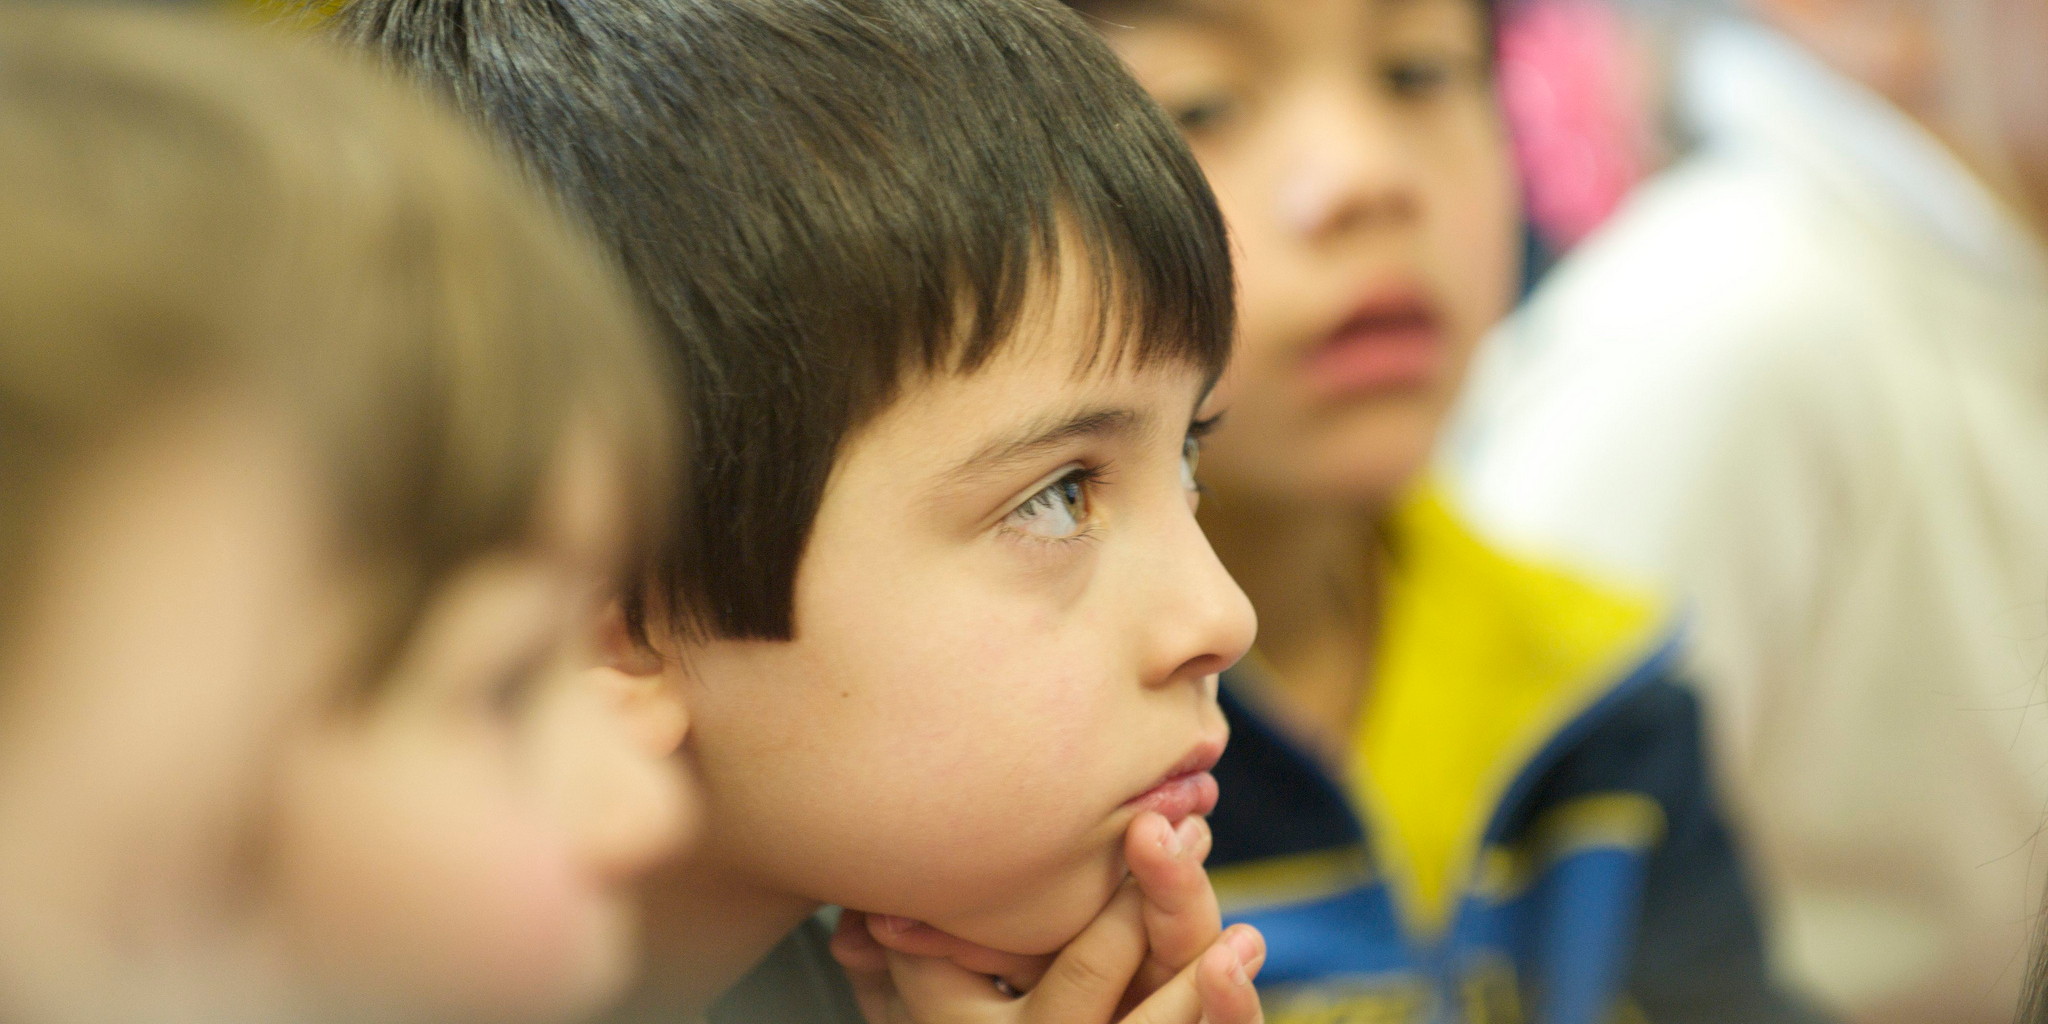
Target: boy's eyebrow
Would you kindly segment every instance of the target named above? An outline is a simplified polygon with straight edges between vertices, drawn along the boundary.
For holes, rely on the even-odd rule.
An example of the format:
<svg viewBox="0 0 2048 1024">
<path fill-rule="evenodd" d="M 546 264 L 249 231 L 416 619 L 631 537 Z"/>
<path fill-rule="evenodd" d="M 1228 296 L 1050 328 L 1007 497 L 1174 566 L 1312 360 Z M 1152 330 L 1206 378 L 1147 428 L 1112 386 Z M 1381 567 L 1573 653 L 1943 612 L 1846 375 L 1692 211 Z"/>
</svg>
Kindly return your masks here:
<svg viewBox="0 0 2048 1024">
<path fill-rule="evenodd" d="M 1138 436 L 1150 430 L 1150 416 L 1138 410 L 1124 407 L 1085 409 L 1067 416 L 1039 421 L 989 443 L 948 471 L 944 476 L 950 480 L 996 476 L 1019 464 L 1031 461 L 1080 439 L 1127 438 Z"/>
</svg>

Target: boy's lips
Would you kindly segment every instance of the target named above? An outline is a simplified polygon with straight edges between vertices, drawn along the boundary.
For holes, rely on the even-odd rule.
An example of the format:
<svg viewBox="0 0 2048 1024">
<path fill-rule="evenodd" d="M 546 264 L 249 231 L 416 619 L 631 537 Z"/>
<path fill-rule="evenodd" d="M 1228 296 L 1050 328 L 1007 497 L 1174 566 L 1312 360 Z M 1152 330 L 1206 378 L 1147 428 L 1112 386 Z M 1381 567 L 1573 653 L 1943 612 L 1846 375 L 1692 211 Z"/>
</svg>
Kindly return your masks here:
<svg viewBox="0 0 2048 1024">
<path fill-rule="evenodd" d="M 1435 378 L 1443 361 L 1444 349 L 1440 320 L 1434 305 L 1419 287 L 1403 285 L 1376 290 L 1306 355 L 1301 368 L 1311 392 L 1323 398 L 1357 397 L 1378 392 L 1423 388 Z"/>
<path fill-rule="evenodd" d="M 1127 801 L 1124 806 L 1140 811 L 1154 811 L 1176 824 L 1190 815 L 1205 815 L 1213 811 L 1219 796 L 1218 784 L 1210 771 L 1220 759 L 1225 743 L 1220 739 L 1204 739 L 1150 788 Z"/>
</svg>

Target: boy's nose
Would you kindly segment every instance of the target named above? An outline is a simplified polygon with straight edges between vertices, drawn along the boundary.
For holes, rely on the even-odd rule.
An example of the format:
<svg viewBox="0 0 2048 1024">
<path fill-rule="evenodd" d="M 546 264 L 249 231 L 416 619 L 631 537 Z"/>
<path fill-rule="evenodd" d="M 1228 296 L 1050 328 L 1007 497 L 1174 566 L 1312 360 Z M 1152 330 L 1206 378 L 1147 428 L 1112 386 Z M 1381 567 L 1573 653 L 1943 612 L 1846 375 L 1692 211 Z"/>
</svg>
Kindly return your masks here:
<svg viewBox="0 0 2048 1024">
<path fill-rule="evenodd" d="M 1149 685 L 1158 686 L 1201 680 L 1230 668 L 1248 652 L 1256 633 L 1256 616 L 1248 598 L 1220 562 L 1202 531 L 1190 515 L 1164 554 L 1164 564 L 1156 575 L 1157 617 L 1153 620 L 1155 651 L 1145 676 Z"/>
</svg>

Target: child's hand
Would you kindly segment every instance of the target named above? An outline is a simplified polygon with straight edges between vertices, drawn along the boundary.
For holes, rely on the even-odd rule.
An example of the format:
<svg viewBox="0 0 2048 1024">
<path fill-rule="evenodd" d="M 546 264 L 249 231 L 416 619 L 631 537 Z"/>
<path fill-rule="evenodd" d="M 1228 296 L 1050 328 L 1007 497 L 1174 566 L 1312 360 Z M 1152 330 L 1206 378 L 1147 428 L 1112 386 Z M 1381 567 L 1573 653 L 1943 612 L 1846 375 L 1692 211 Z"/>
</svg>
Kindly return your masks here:
<svg viewBox="0 0 2048 1024">
<path fill-rule="evenodd" d="M 1115 1006 L 1118 1014 L 1130 1013 L 1128 1020 L 1173 1020 L 1171 1006 L 1207 1002 L 1211 1024 L 1259 1019 L 1256 996 L 1247 1003 L 1233 995 L 1231 965 L 1239 956 L 1219 945 L 1220 916 L 1213 890 L 1201 866 L 1212 844 L 1206 821 L 1193 816 L 1174 829 L 1158 814 L 1137 817 L 1127 833 L 1125 855 L 1140 894 L 1137 920 L 1119 925 L 1134 935 L 1142 928 L 1143 961 L 1116 978 L 1127 982 Z M 869 993 L 886 993 L 892 960 L 942 961 L 993 991 L 998 977 L 1013 993 L 1042 992 L 1044 984 L 1061 982 L 1049 972 L 1057 962 L 1051 957 L 1025 957 L 989 950 L 910 920 L 847 914 L 834 941 L 834 954 Z M 1254 930 L 1246 928 L 1232 938 L 1250 963 L 1252 946 L 1258 950 L 1252 972 L 1263 959 L 1263 943 Z M 1113 901 L 1096 924 L 1116 921 L 1120 904 Z M 1206 950 L 1212 955 L 1196 971 L 1189 968 Z M 871 1020 L 881 1021 L 887 1011 L 869 1007 Z M 1082 944 L 1079 938 L 1060 955 L 1066 957 Z M 1061 1002 L 1066 997 L 1053 993 L 1041 1002 Z M 1011 1004 L 1024 1001 L 997 992 Z M 1108 1022 L 1108 1014 L 1089 1018 Z"/>
<path fill-rule="evenodd" d="M 1251 981 L 1264 961 L 1264 941 L 1254 928 L 1236 925 L 1197 959 L 1124 1016 L 1117 1016 L 1137 974 L 1146 966 L 1146 900 L 1134 881 L 1126 881 L 1104 912 L 1054 959 L 1033 989 L 1018 996 L 1000 990 L 989 975 L 962 966 L 948 958 L 917 956 L 886 949 L 876 941 L 858 914 L 844 916 L 833 942 L 833 954 L 846 968 L 869 1024 L 1106 1024 L 1115 1019 L 1124 1024 L 1262 1024 L 1262 1010 Z"/>
<path fill-rule="evenodd" d="M 1176 829 L 1163 816 L 1147 813 L 1134 820 L 1126 833 L 1125 860 L 1144 897 L 1143 916 L 1149 951 L 1126 998 L 1126 1007 L 1142 1000 L 1177 976 L 1215 943 L 1222 930 L 1218 900 L 1203 865 L 1213 845 L 1213 837 L 1204 817 L 1189 816 Z"/>
<path fill-rule="evenodd" d="M 1130 1009 L 1183 970 L 1214 942 L 1222 929 L 1216 897 L 1202 866 L 1212 846 L 1212 834 L 1203 818 L 1192 815 L 1175 828 L 1162 816 L 1149 812 L 1134 819 L 1126 834 L 1125 860 L 1144 897 L 1144 920 L 1148 953 L 1125 998 L 1124 1009 Z M 948 959 L 960 967 L 1001 980 L 1018 992 L 1030 991 L 1053 962 L 1053 956 L 1022 956 L 988 949 L 910 919 L 866 914 L 868 932 L 880 946 L 911 956 Z"/>
</svg>

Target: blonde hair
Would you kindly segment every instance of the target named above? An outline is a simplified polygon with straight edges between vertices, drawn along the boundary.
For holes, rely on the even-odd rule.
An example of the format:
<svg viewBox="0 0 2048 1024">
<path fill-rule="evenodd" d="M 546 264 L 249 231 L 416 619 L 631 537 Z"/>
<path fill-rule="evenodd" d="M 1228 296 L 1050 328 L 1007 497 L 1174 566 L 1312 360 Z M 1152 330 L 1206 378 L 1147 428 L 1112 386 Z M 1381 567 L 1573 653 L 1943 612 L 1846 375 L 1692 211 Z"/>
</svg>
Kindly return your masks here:
<svg viewBox="0 0 2048 1024">
<path fill-rule="evenodd" d="M 303 436 L 331 490 L 347 555 L 367 559 L 388 583 L 383 644 L 395 649 L 426 593 L 457 564 L 527 537 L 542 483 L 572 422 L 594 421 L 625 454 L 639 535 L 666 527 L 674 440 L 666 373 L 645 337 L 638 311 L 596 249 L 451 116 L 318 43 L 192 14 L 0 6 L 0 580 L 20 581 L 63 474 L 99 440 L 168 395 L 227 387 L 259 388 Z M 22 588 L 11 581 L 0 596 L 0 627 Z"/>
</svg>

